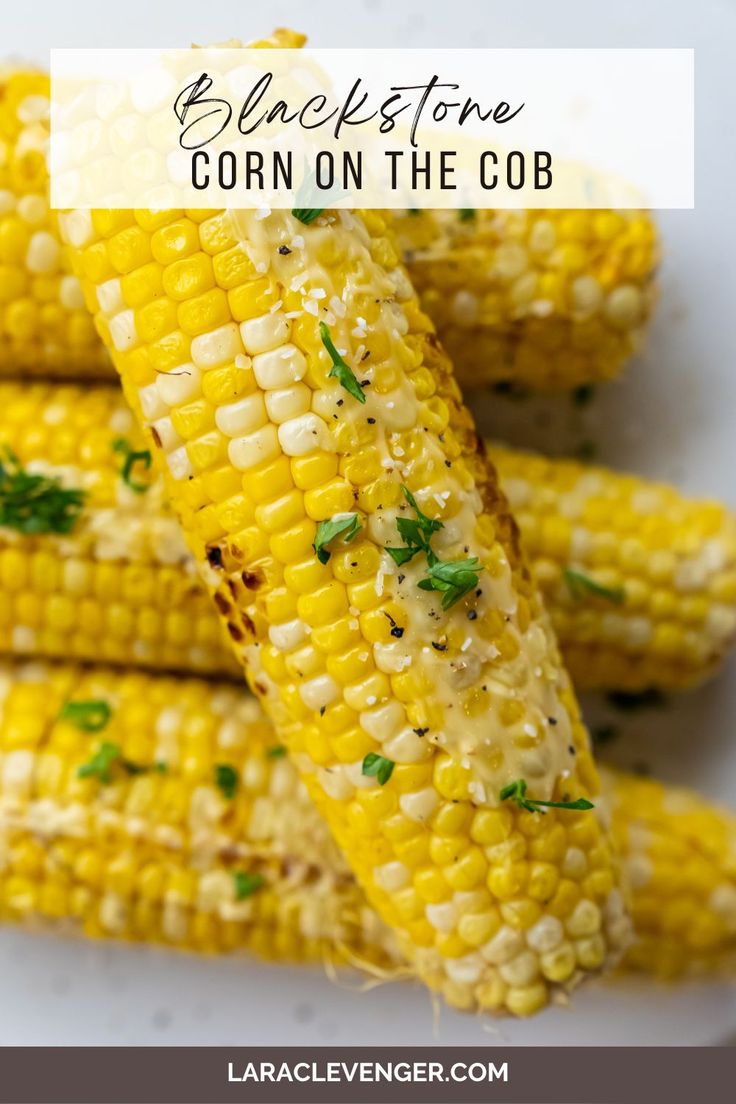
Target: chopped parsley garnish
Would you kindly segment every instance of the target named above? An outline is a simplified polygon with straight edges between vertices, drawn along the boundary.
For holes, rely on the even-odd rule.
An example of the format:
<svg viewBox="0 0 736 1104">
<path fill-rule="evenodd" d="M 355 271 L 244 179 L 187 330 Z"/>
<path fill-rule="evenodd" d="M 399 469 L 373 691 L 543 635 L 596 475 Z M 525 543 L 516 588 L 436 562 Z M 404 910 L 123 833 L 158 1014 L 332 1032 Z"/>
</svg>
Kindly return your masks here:
<svg viewBox="0 0 736 1104">
<path fill-rule="evenodd" d="M 613 691 L 608 693 L 607 698 L 610 704 L 622 712 L 634 712 L 649 708 L 660 708 L 666 705 L 667 699 L 661 691 L 655 688 L 650 688 L 639 692 Z"/>
<path fill-rule="evenodd" d="M 611 724 L 607 724 L 594 727 L 590 730 L 593 740 L 596 745 L 602 745 L 612 742 L 620 736 L 621 731 L 618 726 Z"/>
<path fill-rule="evenodd" d="M 272 760 L 285 757 L 287 753 L 287 748 L 283 745 L 273 745 L 266 750 L 266 757 Z"/>
<path fill-rule="evenodd" d="M 332 361 L 332 366 L 328 376 L 337 378 L 342 387 L 362 404 L 366 403 L 366 397 L 358 380 L 354 373 L 337 351 L 331 338 L 328 326 L 322 320 L 319 324 L 319 330 L 322 342 Z"/>
<path fill-rule="evenodd" d="M 350 543 L 362 529 L 358 516 L 355 513 L 321 522 L 318 524 L 313 548 L 320 562 L 325 565 L 329 560 L 331 554 L 325 547 L 340 535 L 345 543 Z"/>
<path fill-rule="evenodd" d="M 236 901 L 242 901 L 248 898 L 265 884 L 265 880 L 262 874 L 238 871 L 233 874 L 233 878 L 235 887 L 235 897 Z"/>
<path fill-rule="evenodd" d="M 139 494 L 145 493 L 149 488 L 149 484 L 135 480 L 132 474 L 135 464 L 142 464 L 146 472 L 151 468 L 152 456 L 150 450 L 133 450 L 127 440 L 123 438 L 116 438 L 112 445 L 113 450 L 123 456 L 123 463 L 120 473 L 121 479 L 130 489 Z"/>
<path fill-rule="evenodd" d="M 57 478 L 31 473 L 22 467 L 17 457 L 9 448 L 4 448 L 0 463 L 0 525 L 10 528 L 27 535 L 49 533 L 67 534 L 73 529 L 84 503 L 86 495 L 82 489 L 64 488 Z"/>
<path fill-rule="evenodd" d="M 442 607 L 445 611 L 477 586 L 482 565 L 476 556 L 466 560 L 444 562 L 440 561 L 430 564 L 428 577 L 418 582 L 418 587 L 424 590 L 434 590 L 442 593 Z"/>
<path fill-rule="evenodd" d="M 458 215 L 459 221 L 466 222 L 475 220 L 476 216 L 476 209 L 458 209 Z"/>
<path fill-rule="evenodd" d="M 610 588 L 598 583 L 587 575 L 570 568 L 566 568 L 563 573 L 565 582 L 573 599 L 577 601 L 584 600 L 588 595 L 600 598 L 617 605 L 625 603 L 625 592 L 623 587 Z"/>
<path fill-rule="evenodd" d="M 594 385 L 588 384 L 584 384 L 575 388 L 571 393 L 571 397 L 573 404 L 577 407 L 582 408 L 588 405 L 592 400 L 595 394 L 595 389 Z"/>
<path fill-rule="evenodd" d="M 387 547 L 386 551 L 398 566 L 403 566 L 419 553 L 426 555 L 429 571 L 428 576 L 417 584 L 422 590 L 434 590 L 442 593 L 442 608 L 446 610 L 471 590 L 477 586 L 483 566 L 477 557 L 455 561 L 441 561 L 431 548 L 430 541 L 433 534 L 443 528 L 443 522 L 430 518 L 422 512 L 408 488 L 402 485 L 403 494 L 416 513 L 416 518 L 397 517 L 396 526 L 406 545 L 402 547 Z"/>
<path fill-rule="evenodd" d="M 364 757 L 362 765 L 362 775 L 369 777 L 376 777 L 381 786 L 385 785 L 389 780 L 392 774 L 395 764 L 393 761 L 379 754 L 370 752 Z"/>
<path fill-rule="evenodd" d="M 114 766 L 119 765 L 129 776 L 136 776 L 154 770 L 160 773 L 166 773 L 168 769 L 166 762 L 158 761 L 151 765 L 138 764 L 124 758 L 120 746 L 114 742 L 105 741 L 99 747 L 90 760 L 78 768 L 77 773 L 78 778 L 96 778 L 104 785 L 110 784 L 113 780 L 112 771 Z"/>
<path fill-rule="evenodd" d="M 519 808 L 527 811 L 544 813 L 542 806 L 577 811 L 586 811 L 594 808 L 593 804 L 586 799 L 582 798 L 572 801 L 557 802 L 526 798 L 527 786 L 526 780 L 518 779 L 501 789 L 499 794 L 501 801 L 510 800 L 514 801 Z"/>
<path fill-rule="evenodd" d="M 323 213 L 324 209 L 310 209 L 294 208 L 291 212 L 292 216 L 305 225 L 309 225 L 319 217 Z"/>
<path fill-rule="evenodd" d="M 105 728 L 109 721 L 112 714 L 111 706 L 105 700 L 88 700 L 84 701 L 67 701 L 63 706 L 59 714 L 59 719 L 67 721 L 82 731 L 92 733 L 98 732 Z"/>
<path fill-rule="evenodd" d="M 237 791 L 239 783 L 239 777 L 237 771 L 231 765 L 225 764 L 216 764 L 214 770 L 216 784 L 226 799 L 233 800 Z"/>
</svg>

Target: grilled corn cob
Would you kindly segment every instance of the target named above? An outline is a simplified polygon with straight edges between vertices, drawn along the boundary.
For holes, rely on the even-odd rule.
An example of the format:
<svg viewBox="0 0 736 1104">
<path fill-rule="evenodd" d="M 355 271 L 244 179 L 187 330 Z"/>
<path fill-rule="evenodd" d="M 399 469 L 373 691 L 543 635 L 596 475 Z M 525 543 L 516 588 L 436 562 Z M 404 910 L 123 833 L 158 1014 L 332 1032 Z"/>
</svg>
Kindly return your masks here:
<svg viewBox="0 0 736 1104">
<path fill-rule="evenodd" d="M 60 475 L 67 484 L 96 488 L 72 533 L 59 538 L 23 535 L 0 527 L 0 649 L 7 652 L 226 673 L 235 673 L 235 665 L 200 589 L 189 553 L 160 504 L 164 493 L 156 480 L 142 496 L 132 491 L 120 477 L 121 458 L 111 447 L 112 431 L 124 433 L 133 449 L 144 448 L 119 393 L 110 386 L 82 387 L 0 383 L 0 447 L 10 447 L 28 470 Z M 686 500 L 671 488 L 567 461 L 548 460 L 506 448 L 487 446 L 520 525 L 527 553 L 545 596 L 566 662 L 579 688 L 631 689 L 679 689 L 704 678 L 725 654 L 736 629 L 736 521 L 718 504 Z"/>
<path fill-rule="evenodd" d="M 92 388 L 0 382 L 0 650 L 13 653 L 143 665 L 149 667 L 225 674 L 236 670 L 174 519 L 164 510 L 162 481 L 149 478 L 150 457 L 121 394 L 111 387 Z M 76 518 L 54 508 L 66 493 L 77 493 L 82 502 Z"/>
<path fill-rule="evenodd" d="M 670 486 L 565 460 L 553 460 L 494 446 L 489 450 L 522 533 L 525 549 L 531 559 L 573 680 L 578 688 L 616 688 L 635 691 L 647 688 L 680 689 L 700 681 L 715 669 L 736 636 L 736 517 L 718 502 L 686 499 Z"/>
<path fill-rule="evenodd" d="M 657 251 L 653 226 L 645 213 L 598 211 L 426 211 L 396 216 L 404 255 L 423 304 L 455 361 L 457 377 L 466 391 L 509 379 L 535 389 L 563 389 L 613 376 L 636 347 L 651 308 Z M 46 155 L 48 136 L 48 79 L 42 72 L 18 70 L 0 74 L 0 163 L 0 376 L 22 372 L 63 377 L 113 375 L 111 365 L 83 308 L 82 296 L 59 239 L 55 212 L 48 210 Z"/>
<path fill-rule="evenodd" d="M 62 220 L 88 303 L 97 305 L 96 325 L 111 347 L 130 400 L 165 459 L 173 501 L 239 657 L 371 902 L 396 931 L 418 975 L 455 1005 L 530 1014 L 617 955 L 629 931 L 607 833 L 597 813 L 555 809 L 543 816 L 505 800 L 507 784 L 529 782 L 537 799 L 580 803 L 598 790 L 589 744 L 546 617 L 519 551 L 517 534 L 428 320 L 423 316 L 379 215 L 338 212 L 304 225 L 288 212 L 73 212 Z M 560 874 L 570 849 L 584 852 L 587 876 L 577 885 Z M 545 949 L 562 925 L 577 947 L 571 956 Z"/>
<path fill-rule="evenodd" d="M 256 702 L 233 686 L 91 669 L 0 663 L 0 918 L 35 925 L 48 922 L 93 937 L 134 939 L 203 952 L 250 951 L 275 960 L 341 960 L 400 972 L 400 961 L 391 935 L 369 908 L 339 856 Z M 614 829 L 631 883 L 636 939 L 625 960 L 628 967 L 666 977 L 732 968 L 736 931 L 736 820 L 685 791 L 664 788 L 655 782 L 605 771 L 601 781 L 613 800 Z M 109 705 L 109 720 L 96 732 L 85 732 L 83 704 Z M 580 851 L 567 856 L 567 876 L 577 883 L 584 873 Z M 119 753 L 107 763 L 108 781 L 100 751 L 105 742 Z M 236 899 L 238 886 L 252 890 L 241 902 Z M 96 762 L 97 772 L 84 779 L 78 776 Z"/>
<path fill-rule="evenodd" d="M 91 936 L 162 942 L 185 949 L 209 952 L 244 950 L 280 960 L 341 959 L 344 955 L 380 967 L 398 959 L 390 937 L 366 904 L 305 795 L 294 770 L 273 745 L 273 733 L 256 702 L 237 686 L 33 663 L 14 665 L 0 664 L 0 918 L 30 922 L 57 921 Z"/>
<path fill-rule="evenodd" d="M 47 164 L 49 102 L 48 77 L 42 72 L 24 70 L 0 71 L 0 375 L 23 373 L 89 375 L 110 374 L 109 360 L 98 339 L 84 305 L 78 281 L 73 276 L 59 238 L 56 212 L 49 210 Z"/>
<path fill-rule="evenodd" d="M 404 256 L 420 298 L 456 366 L 458 379 L 466 390 L 506 381 L 539 390 L 563 390 L 613 377 L 636 350 L 653 305 L 658 250 L 654 226 L 647 212 L 523 210 L 415 211 L 398 217 L 397 228 Z"/>
<path fill-rule="evenodd" d="M 614 832 L 630 886 L 632 915 L 637 936 L 627 955 L 626 966 L 667 979 L 716 970 L 733 975 L 736 958 L 736 815 L 711 806 L 691 790 L 664 786 L 654 780 L 604 772 L 604 788 L 612 794 Z"/>
</svg>

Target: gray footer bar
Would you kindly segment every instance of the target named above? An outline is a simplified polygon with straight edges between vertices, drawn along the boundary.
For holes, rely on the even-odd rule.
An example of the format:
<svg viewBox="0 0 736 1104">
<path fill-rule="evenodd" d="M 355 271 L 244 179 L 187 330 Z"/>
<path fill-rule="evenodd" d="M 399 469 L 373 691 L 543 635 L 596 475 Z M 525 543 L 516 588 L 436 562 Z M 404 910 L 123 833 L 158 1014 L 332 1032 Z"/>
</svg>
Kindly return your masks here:
<svg viewBox="0 0 736 1104">
<path fill-rule="evenodd" d="M 292 1104 L 402 1104 L 407 1101 L 428 1104 L 493 1104 L 648 1104 L 666 1100 L 668 1104 L 718 1104 L 736 1099 L 736 1049 L 729 1047 L 697 1048 L 597 1048 L 449 1047 L 226 1048 L 126 1047 L 0 1047 L 0 1104 Z"/>
</svg>

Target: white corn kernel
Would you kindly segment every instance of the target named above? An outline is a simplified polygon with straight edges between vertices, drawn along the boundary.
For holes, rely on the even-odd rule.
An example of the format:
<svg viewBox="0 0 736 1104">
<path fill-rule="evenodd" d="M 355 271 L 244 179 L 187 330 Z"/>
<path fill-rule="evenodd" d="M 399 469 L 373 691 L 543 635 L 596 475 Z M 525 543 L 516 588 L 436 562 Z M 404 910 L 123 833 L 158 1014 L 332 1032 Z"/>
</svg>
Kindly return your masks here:
<svg viewBox="0 0 736 1104">
<path fill-rule="evenodd" d="M 184 363 L 169 371 L 159 373 L 156 382 L 159 393 L 163 401 L 170 407 L 174 407 L 189 400 L 199 393 L 201 384 L 201 375 L 198 368 L 192 363 Z"/>
<path fill-rule="evenodd" d="M 406 723 L 406 716 L 400 701 L 393 699 L 378 707 L 361 713 L 360 718 L 360 724 L 365 732 L 379 742 L 387 739 Z"/>
<path fill-rule="evenodd" d="M 521 933 L 505 924 L 496 933 L 491 940 L 481 948 L 481 953 L 486 960 L 495 965 L 500 965 L 509 961 L 522 951 L 524 946 L 524 941 Z"/>
<path fill-rule="evenodd" d="M 583 899 L 579 901 L 574 910 L 565 923 L 566 930 L 572 937 L 581 937 L 595 934 L 600 928 L 602 919 L 600 910 L 592 901 Z"/>
<path fill-rule="evenodd" d="M 300 645 L 307 637 L 306 627 L 300 619 L 296 619 L 277 625 L 269 626 L 269 638 L 272 645 L 282 651 L 290 652 Z"/>
<path fill-rule="evenodd" d="M 58 266 L 60 251 L 60 245 L 56 238 L 47 231 L 38 231 L 32 235 L 28 247 L 26 257 L 26 266 L 33 273 L 39 275 L 46 275 L 52 273 Z"/>
<path fill-rule="evenodd" d="M 398 733 L 385 739 L 383 743 L 383 749 L 387 757 L 396 762 L 405 764 L 422 762 L 426 760 L 431 752 L 432 747 L 425 738 L 419 737 L 411 727 L 403 727 Z"/>
<path fill-rule="evenodd" d="M 174 428 L 170 417 L 166 416 L 157 420 L 152 424 L 151 428 L 160 442 L 162 448 L 166 453 L 170 453 L 173 449 L 177 448 L 182 444 L 182 440 Z"/>
<path fill-rule="evenodd" d="M 410 819 L 418 823 L 425 823 L 431 818 L 438 804 L 438 796 L 436 790 L 432 787 L 428 787 L 413 793 L 402 794 L 399 801 L 402 812 Z"/>
<path fill-rule="evenodd" d="M 307 371 L 307 362 L 302 352 L 292 344 L 285 344 L 274 350 L 262 353 L 254 357 L 252 363 L 253 369 L 258 385 L 264 390 L 272 390 L 284 388 L 302 379 Z"/>
<path fill-rule="evenodd" d="M 313 392 L 304 383 L 295 383 L 289 388 L 267 392 L 265 398 L 266 409 L 270 420 L 274 423 L 279 424 L 309 412 Z"/>
<path fill-rule="evenodd" d="M 373 875 L 374 880 L 377 885 L 389 893 L 393 893 L 405 887 L 408 883 L 410 879 L 409 872 L 406 866 L 399 861 L 392 861 L 376 868 Z"/>
<path fill-rule="evenodd" d="M 235 360 L 236 356 L 242 354 L 243 350 L 238 327 L 236 323 L 229 323 L 206 334 L 200 335 L 193 339 L 191 345 L 191 358 L 197 367 L 205 370 L 223 365 Z"/>
<path fill-rule="evenodd" d="M 110 336 L 116 351 L 123 352 L 134 348 L 138 342 L 138 337 L 135 322 L 134 312 L 129 309 L 118 313 L 110 320 L 109 327 Z"/>
<path fill-rule="evenodd" d="M 254 393 L 236 402 L 221 406 L 216 410 L 215 421 L 218 429 L 227 436 L 232 438 L 252 433 L 264 426 L 268 419 L 262 395 L 258 393 Z"/>
<path fill-rule="evenodd" d="M 149 424 L 162 417 L 167 414 L 167 407 L 160 396 L 156 381 L 140 389 L 138 395 L 143 415 L 146 420 Z"/>
<path fill-rule="evenodd" d="M 277 433 L 274 426 L 267 424 L 255 432 L 249 435 L 232 439 L 228 445 L 228 456 L 234 467 L 241 471 L 245 471 L 277 456 L 279 452 L 279 445 Z"/>
<path fill-rule="evenodd" d="M 307 708 L 314 710 L 325 708 L 339 695 L 339 688 L 336 682 L 327 674 L 323 674 L 301 684 L 300 695 Z"/>
<path fill-rule="evenodd" d="M 61 304 L 65 309 L 70 311 L 83 309 L 85 305 L 82 290 L 78 280 L 74 275 L 66 275 L 61 278 L 59 286 L 59 300 Z"/>
<path fill-rule="evenodd" d="M 452 901 L 449 901 L 436 904 L 427 904 L 425 908 L 425 914 L 429 922 L 435 930 L 446 933 L 452 931 L 457 921 L 457 916 L 456 909 Z"/>
<path fill-rule="evenodd" d="M 183 480 L 193 473 L 192 466 L 185 448 L 186 447 L 182 446 L 167 454 L 167 463 L 171 474 L 174 479 L 178 481 Z"/>
<path fill-rule="evenodd" d="M 82 248 L 89 244 L 94 238 L 94 230 L 90 210 L 75 210 L 60 216 L 59 221 L 65 239 L 75 248 Z"/>
<path fill-rule="evenodd" d="M 319 449 L 333 451 L 335 446 L 327 427 L 320 417 L 312 413 L 305 413 L 280 425 L 278 429 L 278 438 L 284 453 L 289 456 L 302 456 Z"/>
<path fill-rule="evenodd" d="M 532 927 L 526 932 L 526 940 L 529 947 L 540 953 L 549 952 L 559 945 L 564 936 L 564 929 L 559 919 L 550 915 L 543 917 Z"/>
<path fill-rule="evenodd" d="M 290 321 L 281 313 L 273 313 L 264 315 L 241 323 L 240 330 L 244 348 L 251 355 L 257 355 L 274 349 L 285 344 L 289 339 L 291 327 Z"/>
<path fill-rule="evenodd" d="M 122 293 L 121 282 L 119 278 L 115 277 L 99 285 L 96 290 L 96 296 L 101 312 L 108 317 L 112 317 L 119 312 L 124 310 L 125 304 Z"/>
<path fill-rule="evenodd" d="M 513 986 L 526 986 L 535 980 L 539 972 L 538 958 L 530 950 L 525 950 L 509 961 L 500 966 L 499 972 L 504 981 Z"/>
</svg>

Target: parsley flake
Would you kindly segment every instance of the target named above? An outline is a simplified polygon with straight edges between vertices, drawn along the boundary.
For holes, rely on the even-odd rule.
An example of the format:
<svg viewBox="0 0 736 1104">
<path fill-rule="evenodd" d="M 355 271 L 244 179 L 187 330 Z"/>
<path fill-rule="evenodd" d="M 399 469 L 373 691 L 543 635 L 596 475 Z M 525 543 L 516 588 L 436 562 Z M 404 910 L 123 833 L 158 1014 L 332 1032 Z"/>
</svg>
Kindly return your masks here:
<svg viewBox="0 0 736 1104">
<path fill-rule="evenodd" d="M 345 543 L 350 543 L 361 530 L 362 526 L 357 514 L 353 513 L 318 523 L 315 539 L 313 543 L 314 550 L 321 564 L 325 564 L 329 561 L 331 554 L 325 547 L 340 535 Z"/>
<path fill-rule="evenodd" d="M 59 720 L 66 720 L 82 731 L 90 733 L 98 732 L 105 728 L 109 721 L 112 714 L 111 706 L 105 700 L 88 700 L 84 701 L 67 701 L 63 706 L 59 714 Z"/>
<path fill-rule="evenodd" d="M 10 528 L 27 535 L 50 533 L 68 534 L 75 525 L 85 501 L 85 492 L 80 489 L 63 487 L 59 479 L 29 472 L 23 468 L 14 452 L 5 447 L 0 464 L 0 525 Z"/>
<path fill-rule="evenodd" d="M 328 326 L 322 320 L 319 324 L 319 330 L 322 342 L 332 361 L 332 366 L 328 376 L 337 378 L 340 384 L 344 389 L 361 403 L 365 404 L 366 398 L 357 377 L 338 352 L 331 338 Z"/>
<path fill-rule="evenodd" d="M 501 801 L 510 800 L 514 801 L 519 808 L 527 811 L 544 813 L 542 806 L 578 811 L 586 811 L 594 808 L 593 804 L 586 799 L 582 798 L 572 801 L 557 802 L 526 798 L 527 786 L 526 780 L 518 779 L 503 788 L 499 795 Z"/>
<path fill-rule="evenodd" d="M 474 221 L 476 217 L 476 213 L 475 209 L 458 209 L 458 215 L 459 221 L 462 222 Z"/>
<path fill-rule="evenodd" d="M 376 777 L 381 786 L 385 785 L 389 780 L 392 774 L 395 764 L 393 761 L 379 754 L 370 752 L 364 757 L 362 765 L 362 775 L 369 777 Z"/>
<path fill-rule="evenodd" d="M 140 482 L 133 479 L 132 472 L 135 465 L 140 463 L 147 472 L 151 468 L 152 456 L 150 450 L 133 450 L 127 440 L 123 438 L 116 438 L 112 445 L 113 450 L 123 456 L 123 463 L 120 473 L 121 478 L 126 485 L 136 493 L 142 494 L 148 491 L 149 483 Z"/>
<path fill-rule="evenodd" d="M 287 748 L 283 745 L 273 745 L 266 750 L 266 757 L 271 760 L 282 758 L 287 755 Z"/>
<path fill-rule="evenodd" d="M 576 601 L 584 600 L 588 596 L 594 596 L 619 606 L 625 602 L 625 592 L 623 587 L 610 588 L 598 583 L 593 579 L 583 573 L 567 567 L 562 574 L 572 598 Z"/>
<path fill-rule="evenodd" d="M 262 874 L 238 871 L 233 874 L 235 890 L 235 897 L 236 901 L 242 901 L 248 898 L 265 884 L 265 880 Z"/>
<path fill-rule="evenodd" d="M 477 556 L 464 560 L 443 562 L 439 561 L 430 565 L 428 577 L 418 582 L 418 587 L 424 590 L 434 590 L 442 593 L 442 609 L 447 610 L 466 594 L 477 586 L 482 565 Z"/>
<path fill-rule="evenodd" d="M 228 764 L 216 764 L 214 769 L 215 783 L 227 800 L 233 800 L 237 791 L 239 783 L 239 776 L 235 768 Z"/>
<path fill-rule="evenodd" d="M 291 212 L 292 216 L 305 225 L 309 225 L 319 217 L 323 213 L 324 209 L 312 209 L 294 208 Z"/>
</svg>

